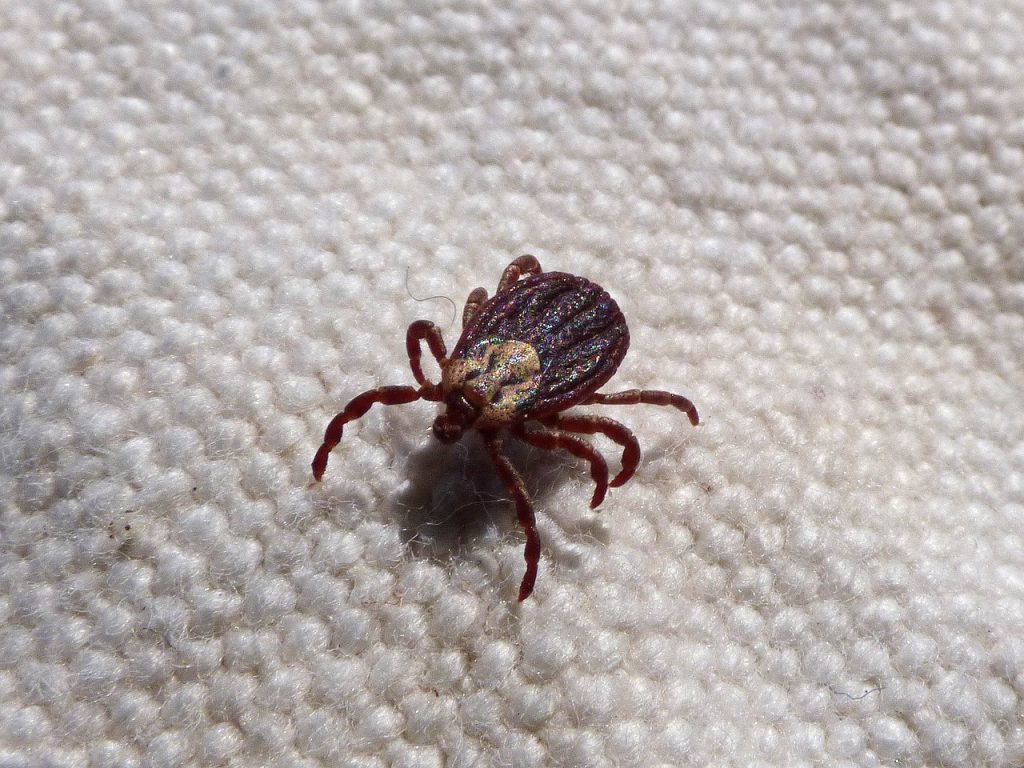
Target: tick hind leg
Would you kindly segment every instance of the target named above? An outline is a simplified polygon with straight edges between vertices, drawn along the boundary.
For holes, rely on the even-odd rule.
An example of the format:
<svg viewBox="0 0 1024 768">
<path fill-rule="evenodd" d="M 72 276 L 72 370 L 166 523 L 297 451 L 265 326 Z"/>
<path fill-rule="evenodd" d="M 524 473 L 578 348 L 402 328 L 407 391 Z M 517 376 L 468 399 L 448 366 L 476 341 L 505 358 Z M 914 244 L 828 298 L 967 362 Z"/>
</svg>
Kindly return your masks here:
<svg viewBox="0 0 1024 768">
<path fill-rule="evenodd" d="M 509 460 L 502 452 L 500 439 L 492 435 L 485 436 L 485 441 L 489 455 L 507 491 L 514 498 L 519 523 L 526 537 L 524 556 L 526 563 L 526 570 L 519 589 L 518 598 L 520 602 L 529 597 L 533 590 L 537 576 L 541 549 L 541 545 L 532 504 L 522 479 Z"/>
<path fill-rule="evenodd" d="M 525 275 L 530 275 L 542 273 L 542 268 L 538 261 L 534 256 L 528 254 L 519 257 L 510 263 L 506 268 L 499 282 L 497 290 L 499 292 L 507 288 Z"/>
<path fill-rule="evenodd" d="M 504 271 L 497 287 L 499 293 L 519 280 L 523 276 L 541 273 L 542 269 L 538 261 L 534 256 L 528 254 L 519 257 L 509 264 Z M 462 322 L 464 329 L 476 314 L 480 307 L 488 298 L 487 290 L 479 286 L 471 292 L 464 307 Z"/>
<path fill-rule="evenodd" d="M 541 421 L 546 425 L 561 430 L 585 434 L 602 434 L 623 448 L 620 471 L 610 483 L 610 487 L 619 487 L 631 478 L 639 465 L 641 454 L 639 443 L 630 429 L 621 423 L 609 418 L 583 414 L 584 415 L 553 416 Z"/>
<path fill-rule="evenodd" d="M 608 490 L 608 467 L 603 457 L 586 441 L 560 431 L 536 430 L 526 430 L 521 424 L 512 427 L 512 434 L 530 445 L 547 450 L 563 449 L 577 457 L 589 461 L 592 479 L 595 484 L 595 489 L 591 502 L 591 508 L 596 508 L 603 500 Z"/>
<path fill-rule="evenodd" d="M 476 314 L 480 307 L 488 299 L 487 291 L 482 287 L 478 287 L 472 291 L 468 297 L 463 311 L 462 324 L 464 329 Z"/>
<path fill-rule="evenodd" d="M 692 425 L 696 426 L 699 422 L 699 416 L 693 403 L 683 396 L 665 391 L 632 389 L 623 392 L 607 394 L 595 393 L 580 404 L 606 404 L 615 405 L 638 404 L 650 404 L 674 407 L 686 413 Z"/>
<path fill-rule="evenodd" d="M 342 438 L 344 424 L 363 416 L 375 402 L 387 405 L 403 404 L 422 399 L 432 400 L 437 399 L 431 389 L 427 387 L 418 388 L 410 386 L 386 386 L 364 392 L 353 399 L 331 421 L 325 431 L 323 441 L 316 453 L 312 463 L 312 469 L 315 480 L 320 481 L 326 469 L 329 454 Z"/>
</svg>

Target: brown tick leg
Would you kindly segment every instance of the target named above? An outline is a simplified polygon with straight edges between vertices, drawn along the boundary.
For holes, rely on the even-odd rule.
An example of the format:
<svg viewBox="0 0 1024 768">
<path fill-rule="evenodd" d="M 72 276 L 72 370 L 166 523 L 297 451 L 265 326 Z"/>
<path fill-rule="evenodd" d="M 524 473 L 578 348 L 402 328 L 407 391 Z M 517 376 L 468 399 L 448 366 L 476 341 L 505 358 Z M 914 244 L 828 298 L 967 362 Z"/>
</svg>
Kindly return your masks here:
<svg viewBox="0 0 1024 768">
<path fill-rule="evenodd" d="M 533 256 L 528 254 L 519 257 L 509 264 L 505 270 L 499 282 L 497 290 L 498 293 L 507 288 L 525 275 L 537 274 L 543 271 L 537 259 Z"/>
<path fill-rule="evenodd" d="M 340 442 L 345 424 L 364 415 L 374 403 L 389 405 L 409 403 L 423 398 L 434 399 L 432 389 L 407 386 L 387 386 L 364 392 L 353 399 L 331 421 L 325 431 L 323 442 L 316 453 L 312 465 L 313 474 L 316 481 L 320 481 L 325 471 L 330 452 Z"/>
<path fill-rule="evenodd" d="M 429 348 L 439 365 L 443 365 L 446 355 L 446 347 L 440 329 L 433 322 L 425 320 L 417 320 L 408 327 L 406 343 L 410 367 L 417 382 L 422 385 L 428 384 L 422 371 L 421 362 L 422 351 L 421 346 L 422 340 L 426 339 Z"/>
<path fill-rule="evenodd" d="M 462 321 L 463 329 L 467 326 L 478 310 L 481 304 L 487 300 L 487 291 L 482 287 L 478 287 L 471 292 L 467 299 L 464 309 Z"/>
<path fill-rule="evenodd" d="M 623 448 L 620 471 L 610 483 L 610 487 L 619 487 L 629 480 L 637 469 L 641 455 L 639 443 L 630 429 L 621 423 L 606 417 L 583 414 L 584 415 L 554 416 L 542 421 L 547 425 L 560 430 L 585 434 L 602 434 Z"/>
<path fill-rule="evenodd" d="M 606 494 L 608 486 L 608 469 L 606 461 L 588 442 L 560 431 L 526 430 L 522 424 L 512 426 L 511 431 L 513 435 L 533 446 L 548 450 L 563 449 L 581 459 L 585 459 L 590 463 L 591 475 L 596 487 L 591 502 L 591 509 L 599 506 Z"/>
<path fill-rule="evenodd" d="M 485 435 L 484 439 L 491 459 L 508 492 L 515 501 L 519 523 L 526 537 L 524 557 L 526 562 L 526 569 L 518 594 L 518 601 L 523 601 L 532 593 L 537 576 L 541 549 L 540 537 L 537 531 L 533 507 L 521 477 L 501 450 L 501 440 L 493 435 Z"/>
<path fill-rule="evenodd" d="M 686 413 L 692 425 L 696 426 L 699 422 L 697 410 L 690 400 L 680 395 L 664 391 L 654 390 L 642 390 L 634 389 L 617 393 L 607 394 L 595 393 L 580 404 L 606 404 L 615 405 L 638 404 L 650 404 L 666 406 L 672 406 Z"/>
</svg>

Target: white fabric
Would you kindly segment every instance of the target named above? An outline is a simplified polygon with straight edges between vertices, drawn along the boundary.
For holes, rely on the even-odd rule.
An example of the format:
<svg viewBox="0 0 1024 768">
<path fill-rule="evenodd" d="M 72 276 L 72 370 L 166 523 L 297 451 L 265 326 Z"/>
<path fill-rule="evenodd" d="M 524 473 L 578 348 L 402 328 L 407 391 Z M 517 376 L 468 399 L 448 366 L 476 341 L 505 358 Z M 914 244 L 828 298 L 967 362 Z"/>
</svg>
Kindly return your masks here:
<svg viewBox="0 0 1024 768">
<path fill-rule="evenodd" d="M 493 2 L 27 2 L 0 11 L 0 764 L 14 766 L 1019 766 L 1024 764 L 1024 46 L 1024 7 L 990 0 L 893 3 L 528 2 L 500 11 Z M 473 438 L 445 449 L 426 434 L 437 408 L 424 403 L 376 409 L 347 430 L 320 486 L 311 487 L 309 464 L 329 417 L 363 389 L 412 382 L 403 347 L 406 324 L 425 316 L 458 337 L 453 310 L 477 284 L 493 290 L 504 265 L 523 252 L 607 287 L 629 320 L 633 347 L 609 388 L 670 388 L 694 399 L 703 424 L 654 406 L 592 409 L 628 423 L 645 448 L 638 474 L 592 513 L 587 468 L 563 457 L 512 448 L 535 496 L 544 550 L 536 595 L 517 605 L 523 543 L 511 506 Z M 598 439 L 615 471 L 618 449 Z"/>
</svg>

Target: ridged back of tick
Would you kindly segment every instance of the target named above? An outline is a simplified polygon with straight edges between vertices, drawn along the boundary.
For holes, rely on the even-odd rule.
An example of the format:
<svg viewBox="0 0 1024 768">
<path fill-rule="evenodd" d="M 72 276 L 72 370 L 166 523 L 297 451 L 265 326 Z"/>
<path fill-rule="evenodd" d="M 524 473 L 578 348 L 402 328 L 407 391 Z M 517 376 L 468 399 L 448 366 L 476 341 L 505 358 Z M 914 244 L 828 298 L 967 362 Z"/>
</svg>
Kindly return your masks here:
<svg viewBox="0 0 1024 768">
<path fill-rule="evenodd" d="M 581 277 L 559 272 L 547 272 L 518 281 L 483 304 L 453 350 L 452 357 L 459 357 L 484 339 L 506 341 L 513 340 L 528 343 L 536 349 L 541 362 L 540 386 L 530 401 L 527 416 L 538 417 L 564 409 L 592 394 L 615 373 L 628 348 L 629 333 L 618 305 L 601 287 Z"/>
</svg>

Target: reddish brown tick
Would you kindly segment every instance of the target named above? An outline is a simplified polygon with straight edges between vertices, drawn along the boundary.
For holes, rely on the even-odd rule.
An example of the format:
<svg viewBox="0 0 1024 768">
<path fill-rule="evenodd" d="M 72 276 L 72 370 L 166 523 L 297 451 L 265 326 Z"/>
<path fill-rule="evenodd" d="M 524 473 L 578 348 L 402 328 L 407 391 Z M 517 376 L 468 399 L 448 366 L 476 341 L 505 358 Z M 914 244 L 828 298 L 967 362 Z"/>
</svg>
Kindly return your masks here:
<svg viewBox="0 0 1024 768">
<path fill-rule="evenodd" d="M 526 571 L 517 596 L 521 602 L 533 592 L 541 549 L 532 504 L 521 477 L 501 450 L 504 432 L 540 449 L 563 449 L 588 462 L 596 488 L 590 506 L 598 507 L 609 488 L 623 485 L 635 473 L 641 454 L 638 442 L 629 428 L 612 419 L 591 415 L 561 415 L 564 410 L 577 405 L 641 403 L 672 406 L 686 413 L 693 426 L 698 424 L 697 408 L 685 397 L 664 391 L 635 389 L 611 394 L 596 393 L 618 368 L 628 348 L 629 333 L 619 306 L 601 287 L 581 277 L 559 272 L 543 272 L 536 258 L 525 254 L 507 266 L 492 299 L 481 286 L 470 293 L 464 309 L 462 334 L 449 357 L 439 328 L 431 321 L 417 320 L 408 327 L 406 343 L 411 370 L 419 386 L 386 386 L 364 392 L 349 402 L 330 422 L 311 466 L 318 482 L 325 472 L 329 453 L 340 442 L 345 424 L 364 415 L 375 402 L 390 405 L 425 400 L 444 403 L 445 409 L 433 422 L 433 434 L 443 443 L 454 443 L 468 430 L 479 430 L 496 470 L 516 505 L 519 522 L 526 536 Z M 588 441 L 571 434 L 603 434 L 623 448 L 620 471 L 609 483 L 607 463 Z M 421 345 L 424 339 L 441 369 L 441 382 L 435 384 L 426 380 L 421 367 Z"/>
</svg>

